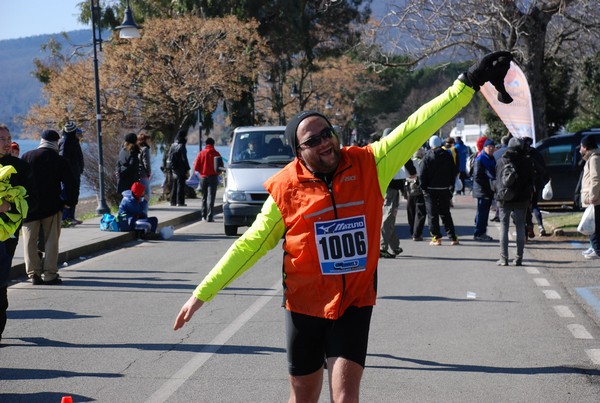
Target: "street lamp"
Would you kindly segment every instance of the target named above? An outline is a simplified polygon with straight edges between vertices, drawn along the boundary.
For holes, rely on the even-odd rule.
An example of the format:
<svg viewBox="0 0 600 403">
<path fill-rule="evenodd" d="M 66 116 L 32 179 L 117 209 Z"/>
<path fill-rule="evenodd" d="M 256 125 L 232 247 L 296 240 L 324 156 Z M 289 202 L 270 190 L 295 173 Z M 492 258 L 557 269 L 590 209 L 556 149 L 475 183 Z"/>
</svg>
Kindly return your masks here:
<svg viewBox="0 0 600 403">
<path fill-rule="evenodd" d="M 102 47 L 101 28 L 98 23 L 100 16 L 100 6 L 94 4 L 94 0 L 90 0 L 90 5 L 92 25 L 93 43 L 94 79 L 95 89 L 96 115 L 99 173 L 98 206 L 95 212 L 99 215 L 111 212 L 105 201 L 104 176 L 103 150 L 102 141 L 100 91 L 99 82 L 98 59 L 97 55 L 98 51 L 102 51 Z M 120 38 L 135 38 L 139 37 L 138 27 L 134 20 L 128 0 L 125 15 L 125 19 L 121 26 L 117 27 L 120 31 Z"/>
</svg>

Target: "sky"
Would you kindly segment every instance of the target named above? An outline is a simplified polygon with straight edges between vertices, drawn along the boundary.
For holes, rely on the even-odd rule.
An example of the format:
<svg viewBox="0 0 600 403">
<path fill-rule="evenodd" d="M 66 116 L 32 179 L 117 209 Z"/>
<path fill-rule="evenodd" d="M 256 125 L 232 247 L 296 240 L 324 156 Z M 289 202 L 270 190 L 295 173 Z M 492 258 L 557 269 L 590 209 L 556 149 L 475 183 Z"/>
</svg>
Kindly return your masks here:
<svg viewBox="0 0 600 403">
<path fill-rule="evenodd" d="M 82 25 L 77 20 L 78 11 L 77 4 L 84 0 L 0 0 L 0 40 L 26 37 L 45 34 L 51 34 L 88 28 L 91 30 L 91 26 Z"/>
</svg>

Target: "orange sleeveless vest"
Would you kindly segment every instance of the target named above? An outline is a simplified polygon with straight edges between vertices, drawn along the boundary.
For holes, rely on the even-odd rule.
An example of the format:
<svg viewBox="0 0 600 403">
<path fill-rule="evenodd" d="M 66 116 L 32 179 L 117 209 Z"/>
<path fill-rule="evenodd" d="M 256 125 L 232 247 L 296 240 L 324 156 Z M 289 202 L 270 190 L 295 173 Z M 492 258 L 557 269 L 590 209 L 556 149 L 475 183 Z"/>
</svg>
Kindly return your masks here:
<svg viewBox="0 0 600 403">
<path fill-rule="evenodd" d="M 287 229 L 285 233 L 283 271 L 285 306 L 290 311 L 323 318 L 336 319 L 350 306 L 374 306 L 376 298 L 376 270 L 378 261 L 383 199 L 380 189 L 375 161 L 371 147 L 362 148 L 354 147 L 341 149 L 342 157 L 329 189 L 324 181 L 318 179 L 297 159 L 265 182 L 265 186 L 275 201 L 282 215 Z"/>
</svg>

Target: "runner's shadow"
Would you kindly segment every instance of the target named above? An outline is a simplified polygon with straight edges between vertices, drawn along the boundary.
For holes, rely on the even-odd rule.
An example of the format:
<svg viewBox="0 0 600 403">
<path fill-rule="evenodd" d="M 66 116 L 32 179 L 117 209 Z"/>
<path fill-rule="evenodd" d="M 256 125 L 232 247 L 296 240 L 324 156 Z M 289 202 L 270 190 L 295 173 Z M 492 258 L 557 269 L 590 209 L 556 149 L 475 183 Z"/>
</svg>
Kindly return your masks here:
<svg viewBox="0 0 600 403">
<path fill-rule="evenodd" d="M 394 356 L 390 354 L 367 354 L 370 356 L 384 358 L 391 360 L 415 364 L 416 366 L 402 366 L 398 365 L 380 366 L 376 366 L 366 365 L 366 367 L 384 369 L 396 369 L 407 370 L 430 371 L 434 372 L 438 371 L 461 372 L 490 373 L 525 375 L 550 374 L 572 374 L 591 375 L 595 376 L 600 375 L 600 370 L 563 366 L 535 367 L 506 367 L 458 364 L 442 363 L 434 361 Z"/>
</svg>

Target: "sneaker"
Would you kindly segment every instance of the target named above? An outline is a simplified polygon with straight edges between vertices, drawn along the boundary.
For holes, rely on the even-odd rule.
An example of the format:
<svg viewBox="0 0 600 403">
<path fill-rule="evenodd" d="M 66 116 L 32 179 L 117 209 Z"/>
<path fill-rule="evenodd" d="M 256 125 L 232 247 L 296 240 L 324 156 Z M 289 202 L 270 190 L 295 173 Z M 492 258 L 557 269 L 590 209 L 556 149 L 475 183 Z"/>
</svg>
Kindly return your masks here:
<svg viewBox="0 0 600 403">
<path fill-rule="evenodd" d="M 399 248 L 393 250 L 394 255 L 398 255 L 402 253 L 403 251 L 403 249 L 399 247 Z"/>
<path fill-rule="evenodd" d="M 530 240 L 531 239 L 535 238 L 535 234 L 532 228 L 527 230 L 527 236 Z"/>
<path fill-rule="evenodd" d="M 451 246 L 455 246 L 460 244 L 458 240 L 459 239 L 452 239 L 451 242 Z"/>
<path fill-rule="evenodd" d="M 74 225 L 78 225 L 83 223 L 84 222 L 77 219 L 71 219 L 71 221 Z"/>
<path fill-rule="evenodd" d="M 592 252 L 592 253 L 584 255 L 584 258 L 589 260 L 594 259 L 599 259 L 600 257 L 596 252 Z"/>
<path fill-rule="evenodd" d="M 184 203 L 182 204 L 177 204 L 178 207 L 185 207 L 188 205 Z"/>
<path fill-rule="evenodd" d="M 442 245 L 442 241 L 441 238 L 435 238 L 435 237 L 430 241 L 430 245 L 433 246 L 440 246 Z"/>
<path fill-rule="evenodd" d="M 33 274 L 32 278 L 31 276 L 32 284 L 33 285 L 41 285 L 44 283 L 42 279 L 39 275 L 35 274 Z"/>
<path fill-rule="evenodd" d="M 418 242 L 423 241 L 423 237 L 421 236 L 416 236 L 418 237 L 413 237 L 412 240 Z"/>
<path fill-rule="evenodd" d="M 61 225 L 62 228 L 67 228 L 71 227 L 75 225 L 70 219 L 64 219 L 66 220 L 62 220 Z"/>
<path fill-rule="evenodd" d="M 392 254 L 387 251 L 383 250 L 380 250 L 380 258 L 395 258 L 395 255 Z"/>
<path fill-rule="evenodd" d="M 522 260 L 521 258 L 517 258 L 513 260 L 514 267 L 515 266 L 522 266 Z"/>
<path fill-rule="evenodd" d="M 590 247 L 586 250 L 581 252 L 583 256 L 588 255 L 595 252 L 593 248 L 591 247 Z"/>
<path fill-rule="evenodd" d="M 43 281 L 43 285 L 58 285 L 62 284 L 62 281 L 58 275 L 55 279 L 47 281 Z"/>
<path fill-rule="evenodd" d="M 502 259 L 499 259 L 496 263 L 497 266 L 508 266 L 508 260 L 504 258 L 500 258 Z"/>
<path fill-rule="evenodd" d="M 479 241 L 493 241 L 493 238 L 486 234 L 481 234 L 483 235 L 476 235 L 474 236 L 474 240 Z"/>
</svg>

